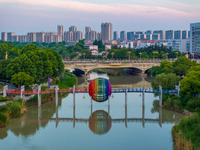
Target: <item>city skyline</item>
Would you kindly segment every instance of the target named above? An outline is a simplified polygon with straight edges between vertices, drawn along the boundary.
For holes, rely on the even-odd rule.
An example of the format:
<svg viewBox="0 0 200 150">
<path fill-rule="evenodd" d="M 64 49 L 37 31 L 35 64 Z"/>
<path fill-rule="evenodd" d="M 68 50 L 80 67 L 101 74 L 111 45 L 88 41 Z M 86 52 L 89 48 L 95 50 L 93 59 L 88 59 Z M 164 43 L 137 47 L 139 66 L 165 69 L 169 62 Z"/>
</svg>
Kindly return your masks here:
<svg viewBox="0 0 200 150">
<path fill-rule="evenodd" d="M 30 31 L 32 32 L 45 31 L 43 32 L 52 31 L 56 31 L 57 24 L 61 24 L 64 26 L 64 30 L 72 25 L 76 25 L 80 31 L 84 31 L 85 26 L 89 26 L 96 31 L 100 32 L 101 28 L 100 26 L 102 22 L 112 22 L 113 26 L 113 31 L 120 31 L 124 30 L 129 31 L 135 30 L 133 31 L 157 30 L 155 29 L 164 30 L 190 30 L 190 23 L 199 22 L 200 15 L 200 3 L 196 0 L 192 0 L 188 2 L 184 0 L 184 1 L 177 0 L 173 1 L 172 0 L 165 2 L 160 3 L 156 0 L 149 2 L 145 0 L 138 2 L 135 0 L 127 0 L 122 2 L 118 0 L 115 1 L 111 0 L 110 1 L 100 0 L 93 2 L 90 0 L 78 0 L 74 1 L 64 0 L 45 0 L 41 1 L 37 0 L 33 1 L 34 0 L 0 0 L 0 32 L 16 32 L 16 34 L 24 34 Z"/>
</svg>

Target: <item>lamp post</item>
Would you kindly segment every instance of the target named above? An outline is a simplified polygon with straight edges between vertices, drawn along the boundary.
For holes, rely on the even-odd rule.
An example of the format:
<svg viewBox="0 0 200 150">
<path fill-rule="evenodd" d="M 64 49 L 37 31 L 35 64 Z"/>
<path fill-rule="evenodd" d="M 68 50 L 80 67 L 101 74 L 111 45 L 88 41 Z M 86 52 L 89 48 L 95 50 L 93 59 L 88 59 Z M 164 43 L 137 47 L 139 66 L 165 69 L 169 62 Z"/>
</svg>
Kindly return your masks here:
<svg viewBox="0 0 200 150">
<path fill-rule="evenodd" d="M 142 53 L 140 51 L 139 56 L 140 54 L 140 60 L 141 58 Z"/>
<path fill-rule="evenodd" d="M 113 60 L 113 56 L 116 54 L 113 52 L 111 53 L 112 57 Z"/>
<path fill-rule="evenodd" d="M 129 52 L 129 62 L 130 60 L 130 56 L 131 52 L 129 50 L 128 54 Z"/>
<path fill-rule="evenodd" d="M 154 50 L 153 55 L 154 53 L 153 58 L 154 60 L 155 58 L 155 54 L 156 52 Z"/>
<path fill-rule="evenodd" d="M 77 56 L 77 60 L 78 60 L 78 56 L 79 52 L 76 52 Z"/>
<path fill-rule="evenodd" d="M 83 53 L 84 58 L 85 60 L 85 57 L 86 53 Z"/>
<path fill-rule="evenodd" d="M 166 57 L 168 61 L 168 57 L 169 53 L 166 53 Z"/>
<path fill-rule="evenodd" d="M 178 58 L 178 52 L 176 52 L 176 58 Z"/>
</svg>

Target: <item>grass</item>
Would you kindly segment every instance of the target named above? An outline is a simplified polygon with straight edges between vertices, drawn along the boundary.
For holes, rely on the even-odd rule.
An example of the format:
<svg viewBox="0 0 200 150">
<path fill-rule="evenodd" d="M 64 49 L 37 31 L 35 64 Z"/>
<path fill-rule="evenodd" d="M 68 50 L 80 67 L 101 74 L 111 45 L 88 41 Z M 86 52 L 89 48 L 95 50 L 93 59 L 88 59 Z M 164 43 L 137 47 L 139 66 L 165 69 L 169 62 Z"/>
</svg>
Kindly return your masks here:
<svg viewBox="0 0 200 150">
<path fill-rule="evenodd" d="M 172 135 L 174 140 L 175 140 L 178 150 L 184 149 L 189 150 L 196 150 L 200 149 L 200 114 L 195 114 L 193 115 L 188 117 L 181 120 L 179 124 L 174 126 L 172 130 Z"/>
</svg>

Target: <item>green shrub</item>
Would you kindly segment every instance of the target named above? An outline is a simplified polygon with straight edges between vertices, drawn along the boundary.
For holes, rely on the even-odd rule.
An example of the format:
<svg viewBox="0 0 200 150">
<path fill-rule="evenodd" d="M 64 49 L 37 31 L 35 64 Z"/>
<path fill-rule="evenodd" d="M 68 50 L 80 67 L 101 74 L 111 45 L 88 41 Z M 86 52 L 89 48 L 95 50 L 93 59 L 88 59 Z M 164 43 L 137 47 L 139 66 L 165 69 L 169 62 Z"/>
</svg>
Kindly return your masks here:
<svg viewBox="0 0 200 150">
<path fill-rule="evenodd" d="M 7 104 L 10 109 L 10 116 L 13 117 L 20 117 L 21 115 L 21 107 L 19 103 L 17 102 L 12 102 L 14 103 L 9 103 Z"/>
<path fill-rule="evenodd" d="M 47 86 L 41 86 L 41 90 L 45 90 L 50 88 Z"/>
<path fill-rule="evenodd" d="M 8 118 L 4 113 L 0 112 L 0 127 L 5 127 L 8 120 Z"/>
<path fill-rule="evenodd" d="M 30 87 L 29 86 L 25 86 L 25 91 L 32 91 L 34 90 Z"/>
<path fill-rule="evenodd" d="M 7 97 L 0 97 L 0 102 L 4 102 L 8 100 Z"/>
<path fill-rule="evenodd" d="M 6 105 L 2 106 L 0 106 L 0 112 L 9 112 L 9 107 Z"/>
<path fill-rule="evenodd" d="M 180 128 L 182 132 L 184 137 L 189 140 L 191 140 L 191 141 L 194 145 L 194 147 L 196 147 L 200 148 L 200 116 L 199 114 L 195 114 L 191 116 L 183 119 L 181 120 L 178 126 L 179 130 Z"/>
<path fill-rule="evenodd" d="M 194 98 L 190 100 L 189 100 L 186 106 L 186 109 L 193 112 L 199 112 L 200 114 L 200 99 L 196 99 Z"/>
</svg>

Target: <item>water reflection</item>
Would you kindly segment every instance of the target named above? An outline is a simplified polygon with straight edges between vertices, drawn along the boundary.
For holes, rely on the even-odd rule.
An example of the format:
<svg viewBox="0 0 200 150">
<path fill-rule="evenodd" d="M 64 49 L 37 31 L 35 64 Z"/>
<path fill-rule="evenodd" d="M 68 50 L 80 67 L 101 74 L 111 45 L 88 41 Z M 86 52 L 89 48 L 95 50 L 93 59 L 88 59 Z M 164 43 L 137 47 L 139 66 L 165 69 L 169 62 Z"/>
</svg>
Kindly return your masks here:
<svg viewBox="0 0 200 150">
<path fill-rule="evenodd" d="M 102 110 L 98 110 L 94 112 L 93 112 L 89 119 L 89 127 L 92 132 L 96 134 L 104 134 L 108 132 L 111 128 L 112 124 L 112 121 L 110 115 L 106 112 Z"/>
</svg>

